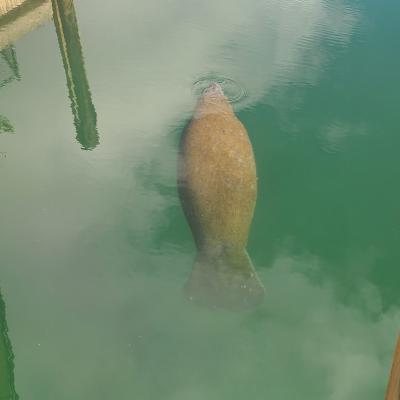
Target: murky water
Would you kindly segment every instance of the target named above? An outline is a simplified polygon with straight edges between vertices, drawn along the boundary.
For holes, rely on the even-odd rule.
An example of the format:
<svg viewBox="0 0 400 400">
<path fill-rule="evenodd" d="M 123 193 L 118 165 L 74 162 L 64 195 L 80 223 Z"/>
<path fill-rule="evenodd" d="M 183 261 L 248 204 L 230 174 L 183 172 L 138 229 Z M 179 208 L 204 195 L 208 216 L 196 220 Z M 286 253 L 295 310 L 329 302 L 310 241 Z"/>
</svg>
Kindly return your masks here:
<svg viewBox="0 0 400 400">
<path fill-rule="evenodd" d="M 398 116 L 400 55 L 397 49 L 399 2 L 305 0 L 169 1 L 119 0 L 104 2 L 74 0 L 76 15 L 71 12 L 71 1 L 32 1 L 0 17 L 0 289 L 0 330 L 9 332 L 0 336 L 0 399 L 85 399 L 202 400 L 241 399 L 368 400 L 383 399 L 400 319 L 399 224 L 400 185 Z M 253 144 L 258 172 L 258 199 L 247 250 L 267 291 L 264 304 L 254 311 L 237 313 L 198 307 L 185 300 L 181 290 L 193 266 L 195 247 L 176 192 L 176 166 L 179 138 L 192 113 L 202 83 L 210 79 L 226 79 L 237 115 L 246 127 Z M 57 18 L 51 19 L 53 5 Z"/>
</svg>

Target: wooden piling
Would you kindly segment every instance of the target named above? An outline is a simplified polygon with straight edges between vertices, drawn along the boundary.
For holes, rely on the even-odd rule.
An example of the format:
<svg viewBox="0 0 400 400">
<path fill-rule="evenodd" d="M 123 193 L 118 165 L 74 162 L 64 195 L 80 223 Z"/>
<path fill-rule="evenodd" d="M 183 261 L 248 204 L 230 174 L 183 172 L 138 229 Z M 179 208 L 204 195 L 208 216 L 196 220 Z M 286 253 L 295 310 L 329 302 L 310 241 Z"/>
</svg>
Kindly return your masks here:
<svg viewBox="0 0 400 400">
<path fill-rule="evenodd" d="M 387 389 L 385 400 L 400 400 L 400 335 L 398 336 L 396 348 L 394 353 L 390 376 L 388 384 Z"/>
</svg>

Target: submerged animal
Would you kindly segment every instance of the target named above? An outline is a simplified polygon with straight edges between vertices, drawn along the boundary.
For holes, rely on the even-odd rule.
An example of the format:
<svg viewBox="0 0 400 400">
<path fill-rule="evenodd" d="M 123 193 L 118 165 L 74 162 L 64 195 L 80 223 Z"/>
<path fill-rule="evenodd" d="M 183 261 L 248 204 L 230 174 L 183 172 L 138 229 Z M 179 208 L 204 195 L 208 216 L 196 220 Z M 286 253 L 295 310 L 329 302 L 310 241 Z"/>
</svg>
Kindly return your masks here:
<svg viewBox="0 0 400 400">
<path fill-rule="evenodd" d="M 197 255 L 193 269 L 185 287 L 186 296 L 197 303 L 209 306 L 228 309 L 244 309 L 249 308 L 261 302 L 264 296 L 264 288 L 258 277 L 246 250 L 247 240 L 256 202 L 257 190 L 256 166 L 251 144 L 246 130 L 235 114 L 220 85 L 213 83 L 205 90 L 200 98 L 191 121 L 182 135 L 178 165 L 178 189 L 182 206 L 192 232 L 197 249 Z"/>
</svg>

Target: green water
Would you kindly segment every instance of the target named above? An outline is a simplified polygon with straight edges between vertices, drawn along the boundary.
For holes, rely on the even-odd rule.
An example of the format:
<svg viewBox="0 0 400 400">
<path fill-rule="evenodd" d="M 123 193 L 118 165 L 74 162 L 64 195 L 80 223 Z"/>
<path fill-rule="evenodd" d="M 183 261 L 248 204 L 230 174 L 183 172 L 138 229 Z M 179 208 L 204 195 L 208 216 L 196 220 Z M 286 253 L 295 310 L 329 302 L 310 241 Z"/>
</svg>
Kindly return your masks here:
<svg viewBox="0 0 400 400">
<path fill-rule="evenodd" d="M 367 400 L 383 399 L 400 319 L 399 277 L 400 205 L 399 129 L 398 122 L 400 54 L 398 47 L 400 5 L 398 1 L 295 0 L 182 1 L 75 1 L 78 32 L 68 30 L 63 54 L 59 28 L 51 20 L 27 34 L 1 53 L 0 83 L 0 275 L 0 367 L 4 383 L 0 391 L 0 399 L 61 400 L 79 399 L 204 400 L 242 399 Z M 258 171 L 258 199 L 248 250 L 267 291 L 264 305 L 249 313 L 234 313 L 197 307 L 185 300 L 181 291 L 193 265 L 195 248 L 176 193 L 176 162 L 179 137 L 192 112 L 196 99 L 193 82 L 210 75 L 232 78 L 247 94 L 234 106 L 253 143 Z"/>
</svg>

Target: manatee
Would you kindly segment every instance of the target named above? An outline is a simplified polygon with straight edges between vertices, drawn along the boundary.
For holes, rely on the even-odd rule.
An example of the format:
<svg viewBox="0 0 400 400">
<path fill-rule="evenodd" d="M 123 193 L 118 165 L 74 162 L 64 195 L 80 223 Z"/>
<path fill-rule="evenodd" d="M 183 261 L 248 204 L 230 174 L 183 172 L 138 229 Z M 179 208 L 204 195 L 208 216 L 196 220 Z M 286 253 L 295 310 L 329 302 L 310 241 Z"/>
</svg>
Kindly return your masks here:
<svg viewBox="0 0 400 400">
<path fill-rule="evenodd" d="M 250 227 L 253 217 L 257 194 L 257 183 L 256 166 L 252 147 L 246 129 L 235 115 L 232 107 L 219 84 L 213 83 L 205 90 L 199 100 L 192 118 L 182 135 L 178 160 L 178 191 L 183 210 L 191 230 L 197 250 L 197 254 L 192 271 L 184 289 L 186 296 L 196 303 L 212 307 L 236 310 L 252 308 L 263 300 L 265 290 L 253 266 L 246 249 Z"/>
</svg>

